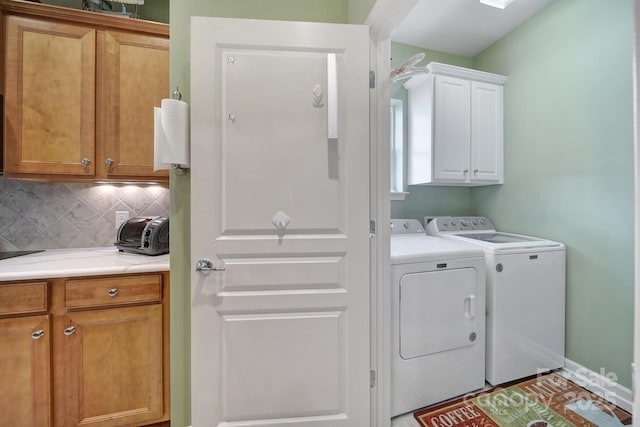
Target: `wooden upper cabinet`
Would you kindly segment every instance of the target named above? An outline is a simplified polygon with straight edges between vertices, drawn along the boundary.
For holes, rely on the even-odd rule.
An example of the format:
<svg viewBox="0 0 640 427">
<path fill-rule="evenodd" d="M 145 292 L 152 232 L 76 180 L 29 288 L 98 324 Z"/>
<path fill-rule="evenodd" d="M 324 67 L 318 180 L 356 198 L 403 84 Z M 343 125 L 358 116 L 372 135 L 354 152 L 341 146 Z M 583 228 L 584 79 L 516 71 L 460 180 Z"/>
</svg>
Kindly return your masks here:
<svg viewBox="0 0 640 427">
<path fill-rule="evenodd" d="M 96 31 L 88 27 L 9 15 L 6 20 L 5 141 L 5 173 L 49 174 L 94 175 L 95 143 L 95 47 Z"/>
<path fill-rule="evenodd" d="M 153 173 L 153 136 L 154 132 L 153 107 L 160 106 L 162 99 L 167 97 L 169 85 L 169 42 L 168 38 L 112 31 L 105 31 L 104 36 L 104 75 L 104 98 L 99 104 L 98 118 L 105 120 L 104 131 L 105 150 L 103 163 L 107 177 L 168 176 L 167 171 Z"/>
<path fill-rule="evenodd" d="M 90 180 L 99 179 L 168 181 L 168 172 L 153 172 L 153 110 L 169 92 L 169 48 L 168 25 L 34 3 L 0 0 L 5 26 L 5 50 L 4 73 L 5 109 L 4 173 L 9 177 L 54 180 Z"/>
</svg>

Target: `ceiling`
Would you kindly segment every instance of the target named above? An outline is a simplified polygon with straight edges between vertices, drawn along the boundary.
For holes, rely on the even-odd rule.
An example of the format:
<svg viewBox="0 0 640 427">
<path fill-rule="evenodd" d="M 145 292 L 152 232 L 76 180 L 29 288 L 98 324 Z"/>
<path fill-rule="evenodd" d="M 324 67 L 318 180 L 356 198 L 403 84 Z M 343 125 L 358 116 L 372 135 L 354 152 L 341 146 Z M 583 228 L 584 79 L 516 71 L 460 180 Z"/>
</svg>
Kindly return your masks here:
<svg viewBox="0 0 640 427">
<path fill-rule="evenodd" d="M 401 43 L 463 56 L 472 57 L 478 54 L 554 1 L 555 0 L 515 0 L 503 10 L 482 4 L 477 0 L 419 0 L 415 7 L 396 32 L 392 36 L 392 40 Z"/>
</svg>

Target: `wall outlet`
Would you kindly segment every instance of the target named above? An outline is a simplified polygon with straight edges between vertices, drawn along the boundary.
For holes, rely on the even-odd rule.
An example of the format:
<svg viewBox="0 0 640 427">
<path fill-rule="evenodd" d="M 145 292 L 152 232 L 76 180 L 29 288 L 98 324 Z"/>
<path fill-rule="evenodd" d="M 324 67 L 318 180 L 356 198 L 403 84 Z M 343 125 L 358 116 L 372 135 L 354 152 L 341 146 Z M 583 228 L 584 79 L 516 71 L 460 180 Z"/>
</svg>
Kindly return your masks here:
<svg viewBox="0 0 640 427">
<path fill-rule="evenodd" d="M 119 229 L 120 225 L 126 221 L 129 217 L 129 211 L 116 211 L 115 214 L 115 229 Z"/>
</svg>

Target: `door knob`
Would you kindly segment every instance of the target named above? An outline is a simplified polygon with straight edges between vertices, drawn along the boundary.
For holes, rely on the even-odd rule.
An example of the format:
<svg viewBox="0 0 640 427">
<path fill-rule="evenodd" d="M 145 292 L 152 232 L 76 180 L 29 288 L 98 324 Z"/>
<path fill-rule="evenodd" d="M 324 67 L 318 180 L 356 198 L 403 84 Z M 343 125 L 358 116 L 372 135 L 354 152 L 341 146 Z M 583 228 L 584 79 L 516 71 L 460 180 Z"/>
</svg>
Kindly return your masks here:
<svg viewBox="0 0 640 427">
<path fill-rule="evenodd" d="M 195 268 L 196 272 L 201 272 L 220 271 L 224 271 L 227 269 L 224 267 L 214 267 L 212 261 L 206 258 L 202 258 L 204 259 L 200 259 L 196 262 L 196 266 Z"/>
</svg>

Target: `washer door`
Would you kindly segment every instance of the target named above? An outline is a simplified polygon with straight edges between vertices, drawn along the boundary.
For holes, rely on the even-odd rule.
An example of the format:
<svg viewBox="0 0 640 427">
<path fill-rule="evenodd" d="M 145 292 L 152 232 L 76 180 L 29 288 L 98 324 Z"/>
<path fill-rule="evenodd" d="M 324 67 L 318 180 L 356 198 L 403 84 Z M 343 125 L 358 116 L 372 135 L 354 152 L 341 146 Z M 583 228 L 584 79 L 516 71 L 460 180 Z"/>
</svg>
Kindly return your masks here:
<svg viewBox="0 0 640 427">
<path fill-rule="evenodd" d="M 484 306 L 478 306 L 478 281 L 476 269 L 470 268 L 456 269 L 405 274 L 400 281 L 400 356 L 405 360 L 472 345 L 476 342 L 479 334 L 479 316 L 484 316 Z"/>
</svg>

